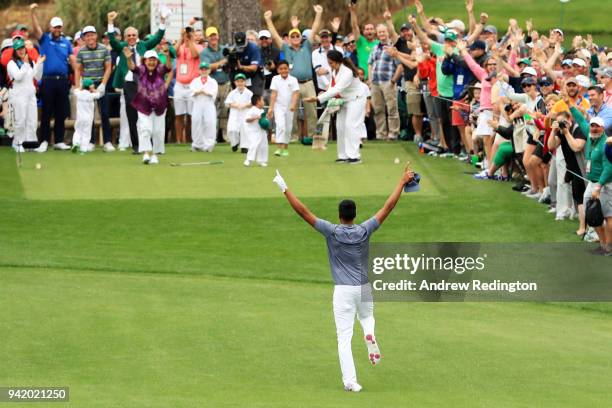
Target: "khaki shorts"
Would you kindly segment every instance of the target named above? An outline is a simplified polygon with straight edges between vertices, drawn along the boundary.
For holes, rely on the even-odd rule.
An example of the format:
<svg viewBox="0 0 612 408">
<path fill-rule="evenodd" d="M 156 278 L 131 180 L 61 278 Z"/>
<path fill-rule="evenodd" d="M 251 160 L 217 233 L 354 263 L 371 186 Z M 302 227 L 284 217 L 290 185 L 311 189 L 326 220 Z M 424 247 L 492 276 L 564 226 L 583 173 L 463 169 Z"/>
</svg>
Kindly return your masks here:
<svg viewBox="0 0 612 408">
<path fill-rule="evenodd" d="M 413 115 L 423 115 L 421 107 L 421 102 L 422 96 L 419 90 L 415 84 L 411 81 L 404 81 L 404 87 L 406 91 L 406 101 L 408 114 Z"/>
</svg>

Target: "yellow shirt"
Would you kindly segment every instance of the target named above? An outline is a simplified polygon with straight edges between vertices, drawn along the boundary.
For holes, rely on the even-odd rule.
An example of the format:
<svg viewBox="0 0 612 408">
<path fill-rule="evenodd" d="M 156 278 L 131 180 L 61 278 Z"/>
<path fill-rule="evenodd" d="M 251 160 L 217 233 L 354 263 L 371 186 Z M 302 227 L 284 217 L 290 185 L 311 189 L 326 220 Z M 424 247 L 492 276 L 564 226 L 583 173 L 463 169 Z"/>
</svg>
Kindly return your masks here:
<svg viewBox="0 0 612 408">
<path fill-rule="evenodd" d="M 555 113 L 566 112 L 570 113 L 569 107 L 564 100 L 560 99 L 562 100 L 557 101 L 553 107 L 552 111 Z M 575 104 L 582 110 L 586 110 L 590 108 L 590 104 L 588 100 L 584 98 L 580 97 L 579 96 L 580 100 L 579 103 Z"/>
</svg>

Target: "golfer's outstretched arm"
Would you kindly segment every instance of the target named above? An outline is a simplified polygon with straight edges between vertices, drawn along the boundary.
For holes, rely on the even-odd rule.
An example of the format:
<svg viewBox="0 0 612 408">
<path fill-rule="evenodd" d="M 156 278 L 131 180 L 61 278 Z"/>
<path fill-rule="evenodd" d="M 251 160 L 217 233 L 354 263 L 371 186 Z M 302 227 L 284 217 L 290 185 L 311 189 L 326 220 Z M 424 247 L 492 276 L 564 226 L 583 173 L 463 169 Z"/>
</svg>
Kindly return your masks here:
<svg viewBox="0 0 612 408">
<path fill-rule="evenodd" d="M 409 182 L 413 179 L 414 175 L 412 171 L 407 168 L 399 182 L 396 186 L 391 194 L 386 201 L 384 205 L 374 216 L 380 225 L 382 224 L 394 208 L 399 200 L 405 184 Z"/>
<path fill-rule="evenodd" d="M 287 189 L 284 194 L 290 204 L 297 214 L 305 220 L 309 224 L 314 227 L 317 217 L 297 198 L 291 191 Z"/>
</svg>

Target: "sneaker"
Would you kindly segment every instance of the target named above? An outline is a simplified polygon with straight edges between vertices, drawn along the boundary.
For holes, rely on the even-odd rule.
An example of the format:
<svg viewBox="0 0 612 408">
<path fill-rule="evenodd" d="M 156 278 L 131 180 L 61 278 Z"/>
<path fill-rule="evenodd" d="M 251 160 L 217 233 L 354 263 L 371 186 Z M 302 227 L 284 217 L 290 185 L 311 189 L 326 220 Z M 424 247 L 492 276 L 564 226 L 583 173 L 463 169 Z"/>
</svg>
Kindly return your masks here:
<svg viewBox="0 0 612 408">
<path fill-rule="evenodd" d="M 283 157 L 287 157 L 289 156 L 289 152 L 288 149 L 283 149 L 281 153 L 282 158 Z"/>
<path fill-rule="evenodd" d="M 114 146 L 113 146 L 111 142 L 106 142 L 103 146 L 103 151 L 106 152 L 114 152 L 116 150 Z"/>
<path fill-rule="evenodd" d="M 277 149 L 274 153 L 275 156 L 279 156 L 280 157 L 282 153 L 281 150 L 282 149 Z"/>
<path fill-rule="evenodd" d="M 414 143 L 418 144 L 419 143 L 423 142 L 423 139 L 421 135 L 416 135 L 415 133 L 414 139 Z"/>
<path fill-rule="evenodd" d="M 537 192 L 533 191 L 529 188 L 530 189 L 527 189 L 521 192 L 521 194 L 526 196 L 532 194 L 536 193 Z"/>
<path fill-rule="evenodd" d="M 362 388 L 362 386 L 357 383 L 346 383 L 348 384 L 344 384 L 344 390 L 348 392 L 360 392 Z"/>
<path fill-rule="evenodd" d="M 258 163 L 260 167 L 266 167 L 268 166 L 267 162 L 260 162 Z"/>
<path fill-rule="evenodd" d="M 353 159 L 348 159 L 348 164 L 360 164 L 362 163 L 361 159 L 357 158 Z"/>
<path fill-rule="evenodd" d="M 474 178 L 480 180 L 484 180 L 491 179 L 494 178 L 489 176 L 487 171 L 486 170 L 482 170 L 482 171 L 473 175 Z"/>
<path fill-rule="evenodd" d="M 560 213 L 557 213 L 555 220 L 558 221 L 562 221 L 568 218 L 570 214 L 570 212 L 571 211 L 567 210 Z"/>
<path fill-rule="evenodd" d="M 150 164 L 159 164 L 158 156 L 155 154 L 153 154 L 150 159 Z"/>
<path fill-rule="evenodd" d="M 238 145 L 233 145 L 231 148 L 233 152 L 236 152 L 238 149 Z"/>
<path fill-rule="evenodd" d="M 15 151 L 15 152 L 19 153 L 23 153 L 25 152 L 25 148 L 24 150 L 23 146 L 20 145 L 18 146 L 13 147 Z"/>
<path fill-rule="evenodd" d="M 72 149 L 71 148 L 70 146 L 62 142 L 60 143 L 56 143 L 54 146 L 54 150 L 60 150 L 64 151 Z"/>
<path fill-rule="evenodd" d="M 348 159 L 336 159 L 335 162 L 340 164 L 343 163 L 347 163 L 348 161 Z"/>
<path fill-rule="evenodd" d="M 552 213 L 550 214 L 556 213 L 556 207 L 552 206 L 548 209 L 547 213 Z"/>
<path fill-rule="evenodd" d="M 79 151 L 79 146 L 75 144 L 73 144 L 71 148 L 71 152 L 73 153 L 77 153 L 78 149 Z"/>
<path fill-rule="evenodd" d="M 372 365 L 376 365 L 376 364 L 380 363 L 381 356 L 379 347 L 373 335 L 369 334 L 365 336 L 365 340 L 368 350 L 368 357 Z"/>
<path fill-rule="evenodd" d="M 150 156 L 146 153 L 144 153 L 142 160 L 144 164 L 148 165 L 150 162 Z"/>
<path fill-rule="evenodd" d="M 583 240 L 586 242 L 592 243 L 595 242 L 599 242 L 599 237 L 593 228 L 589 228 L 589 229 L 585 235 L 584 234 Z"/>
<path fill-rule="evenodd" d="M 543 191 L 541 196 L 538 201 L 541 203 L 544 203 L 545 201 L 550 199 L 550 189 L 549 187 L 545 187 Z"/>
<path fill-rule="evenodd" d="M 43 141 L 39 146 L 39 147 L 33 150 L 38 153 L 43 153 L 47 151 L 48 147 L 48 143 L 47 141 Z"/>
<path fill-rule="evenodd" d="M 541 198 L 542 194 L 543 193 L 537 192 L 533 192 L 535 193 L 527 194 L 526 197 L 533 199 L 539 200 Z"/>
<path fill-rule="evenodd" d="M 127 150 L 127 147 L 121 146 L 117 149 L 119 149 L 119 151 L 123 152 Z"/>
<path fill-rule="evenodd" d="M 245 160 L 243 163 L 244 166 L 248 167 L 250 166 L 250 162 L 249 160 Z"/>
<path fill-rule="evenodd" d="M 435 157 L 439 155 L 435 152 L 435 151 L 431 151 L 427 153 L 428 156 Z"/>
</svg>

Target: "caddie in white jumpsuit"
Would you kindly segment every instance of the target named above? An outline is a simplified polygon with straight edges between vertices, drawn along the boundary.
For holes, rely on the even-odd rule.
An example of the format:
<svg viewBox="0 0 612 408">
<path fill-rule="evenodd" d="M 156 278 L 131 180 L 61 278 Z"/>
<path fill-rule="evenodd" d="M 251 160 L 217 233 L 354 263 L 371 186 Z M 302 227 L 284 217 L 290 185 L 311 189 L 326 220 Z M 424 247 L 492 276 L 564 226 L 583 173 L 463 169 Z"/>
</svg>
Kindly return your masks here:
<svg viewBox="0 0 612 408">
<path fill-rule="evenodd" d="M 20 39 L 16 39 L 13 43 L 13 47 L 16 58 L 11 59 L 7 65 L 7 72 L 12 84 L 8 94 L 8 101 L 13 113 L 13 143 L 12 145 L 15 150 L 24 151 L 22 143 L 29 141 L 37 142 L 36 129 L 38 120 L 36 98 L 36 90 L 34 84 L 34 79 L 41 80 L 43 70 L 44 56 L 40 57 L 36 63 L 32 67 L 27 55 L 24 41 Z"/>
<path fill-rule="evenodd" d="M 246 113 L 251 106 L 251 98 L 253 94 L 250 90 L 246 88 L 246 76 L 240 73 L 235 76 L 235 82 L 236 88 L 229 93 L 225 101 L 225 105 L 229 108 L 229 113 L 227 129 L 229 140 L 233 151 L 236 151 L 239 145 L 244 149 L 248 148 L 248 143 L 245 136 L 242 131 L 242 127 L 246 117 Z"/>
<path fill-rule="evenodd" d="M 201 151 L 212 152 L 216 142 L 217 111 L 215 103 L 218 93 L 218 84 L 215 79 L 209 76 L 210 70 L 210 65 L 206 62 L 201 62 L 199 66 L 200 72 L 200 76 L 194 78 L 190 84 L 190 88 L 193 101 L 191 117 L 192 121 L 192 151 Z"/>
<path fill-rule="evenodd" d="M 349 60 L 344 58 L 342 53 L 332 49 L 327 56 L 332 72 L 330 88 L 316 97 L 304 99 L 305 102 L 318 102 L 323 103 L 333 98 L 341 98 L 344 102 L 336 117 L 337 139 L 337 162 L 347 162 L 351 164 L 361 163 L 361 159 L 359 147 L 361 141 L 360 137 L 365 116 L 363 105 L 364 92 L 354 66 L 350 67 L 346 64 L 353 64 Z"/>
<path fill-rule="evenodd" d="M 368 267 L 367 263 L 370 237 L 379 228 L 398 202 L 405 184 L 413 180 L 414 174 L 407 168 L 398 183 L 382 208 L 371 218 L 360 224 L 355 224 L 356 204 L 351 200 L 343 200 L 339 205 L 339 216 L 340 224 L 334 224 L 316 217 L 288 188 L 278 169 L 273 181 L 281 190 L 296 213 L 325 237 L 328 249 L 328 257 L 335 286 L 333 296 L 333 310 L 336 327 L 340 365 L 344 387 L 346 391 L 359 392 L 362 388 L 357 380 L 351 347 L 355 315 L 362 326 L 368 353 L 368 358 L 373 365 L 379 364 L 381 357 L 379 345 L 374 332 L 375 324 L 373 313 L 373 300 L 367 271 Z"/>
<path fill-rule="evenodd" d="M 82 82 L 82 89 L 75 89 L 74 93 L 76 100 L 76 119 L 74 127 L 75 131 L 73 137 L 72 150 L 75 151 L 78 149 L 82 152 L 92 151 L 94 147 L 90 144 L 95 112 L 95 101 L 103 95 L 97 91 L 91 79 L 84 79 Z"/>
</svg>

